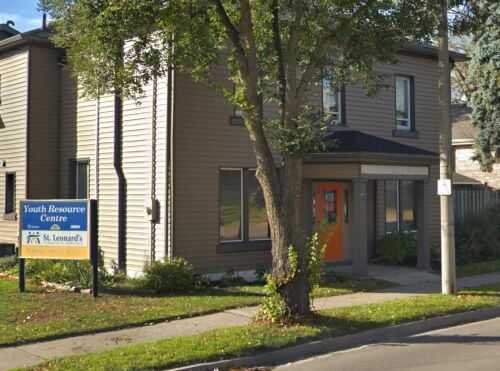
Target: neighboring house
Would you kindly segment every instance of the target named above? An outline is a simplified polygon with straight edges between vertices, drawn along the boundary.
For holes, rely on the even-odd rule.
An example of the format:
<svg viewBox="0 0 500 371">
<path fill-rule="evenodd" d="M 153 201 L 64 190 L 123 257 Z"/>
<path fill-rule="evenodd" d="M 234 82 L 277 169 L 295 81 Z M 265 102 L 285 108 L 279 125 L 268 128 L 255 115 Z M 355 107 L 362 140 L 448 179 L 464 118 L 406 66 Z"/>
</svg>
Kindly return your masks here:
<svg viewBox="0 0 500 371">
<path fill-rule="evenodd" d="M 221 273 L 231 270 L 252 274 L 258 266 L 270 264 L 270 239 L 262 195 L 254 174 L 255 159 L 241 115 L 220 93 L 173 70 L 165 77 L 147 86 L 140 105 L 108 94 L 93 101 L 81 97 L 59 50 L 52 47 L 46 38 L 40 43 L 38 35 L 47 36 L 43 30 L 9 37 L 0 42 L 0 72 L 2 83 L 0 114 L 5 126 L 0 132 L 0 203 L 4 215 L 0 220 L 0 243 L 16 244 L 16 206 L 22 198 L 97 198 L 99 203 L 99 245 L 108 266 L 114 262 L 130 275 L 139 275 L 147 262 L 169 256 L 179 256 L 188 259 L 200 273 Z M 379 66 L 389 87 L 373 98 L 367 97 L 359 85 L 332 89 L 328 83 L 319 83 L 310 93 L 310 101 L 331 117 L 331 136 L 336 140 L 329 152 L 306 155 L 304 168 L 305 208 L 304 219 L 309 233 L 320 228 L 327 243 L 326 261 L 352 262 L 355 274 L 366 274 L 368 259 L 375 255 L 375 243 L 387 233 L 417 231 L 419 268 L 428 268 L 430 264 L 430 246 L 439 241 L 439 201 L 436 193 L 439 114 L 437 90 L 438 77 L 437 52 L 431 47 L 412 46 L 401 48 L 399 64 Z M 224 68 L 217 69 L 220 80 L 224 84 Z M 451 58 L 460 59 L 464 56 L 453 53 Z"/>
<path fill-rule="evenodd" d="M 474 143 L 477 130 L 472 124 L 471 111 L 465 104 L 453 104 L 451 108 L 453 128 L 452 129 L 452 140 L 454 164 L 454 183 L 456 191 L 455 201 L 457 220 L 462 221 L 469 215 L 477 213 L 486 208 L 494 205 L 500 202 L 500 163 L 493 164 L 493 168 L 492 172 L 482 171 L 479 162 L 473 160 L 475 152 L 474 147 Z"/>
</svg>

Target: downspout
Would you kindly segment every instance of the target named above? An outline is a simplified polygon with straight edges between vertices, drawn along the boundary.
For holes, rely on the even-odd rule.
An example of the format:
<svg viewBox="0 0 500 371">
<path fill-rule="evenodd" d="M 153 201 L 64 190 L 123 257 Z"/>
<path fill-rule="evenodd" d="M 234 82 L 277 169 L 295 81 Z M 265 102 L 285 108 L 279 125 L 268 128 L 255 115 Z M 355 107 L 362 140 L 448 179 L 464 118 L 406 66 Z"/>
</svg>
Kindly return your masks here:
<svg viewBox="0 0 500 371">
<path fill-rule="evenodd" d="M 167 117 L 166 140 L 167 144 L 166 157 L 167 171 L 166 201 L 167 203 L 165 219 L 165 234 L 166 256 L 170 258 L 174 257 L 174 185 L 173 167 L 174 149 L 174 137 L 173 133 L 174 129 L 174 69 L 170 63 L 168 69 L 167 94 Z M 169 47 L 169 53 L 173 54 L 173 43 L 171 40 Z"/>
<path fill-rule="evenodd" d="M 114 99 L 115 112 L 114 125 L 114 168 L 118 178 L 118 261 L 118 266 L 121 271 L 126 272 L 126 180 L 123 169 L 122 153 L 123 147 L 123 135 L 122 131 L 123 119 L 123 102 L 120 94 L 115 92 Z"/>
<path fill-rule="evenodd" d="M 95 157 L 95 197 L 97 201 L 99 200 L 100 182 L 100 93 L 98 92 L 96 103 L 96 134 Z"/>
<path fill-rule="evenodd" d="M 150 226 L 151 245 L 150 254 L 150 263 L 154 262 L 156 259 L 156 222 L 157 224 L 156 216 L 157 212 L 156 187 L 156 161 L 157 139 L 157 106 L 158 84 L 158 79 L 155 75 L 153 82 L 152 118 L 151 137 L 152 146 L 151 159 L 151 195 Z"/>
</svg>

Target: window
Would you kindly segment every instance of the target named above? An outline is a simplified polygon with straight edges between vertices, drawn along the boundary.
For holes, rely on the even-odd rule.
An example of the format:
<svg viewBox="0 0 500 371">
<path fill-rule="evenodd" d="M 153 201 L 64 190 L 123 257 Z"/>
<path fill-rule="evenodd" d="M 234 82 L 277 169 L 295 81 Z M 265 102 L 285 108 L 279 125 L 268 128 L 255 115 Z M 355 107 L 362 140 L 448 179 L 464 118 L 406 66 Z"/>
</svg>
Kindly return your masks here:
<svg viewBox="0 0 500 371">
<path fill-rule="evenodd" d="M 330 123 L 334 125 L 338 125 L 343 124 L 344 117 L 342 112 L 343 96 L 342 89 L 334 87 L 331 80 L 327 79 L 323 79 L 322 85 L 323 113 L 328 119 Z"/>
<path fill-rule="evenodd" d="M 416 210 L 415 193 L 415 183 L 412 181 L 385 181 L 385 215 L 386 233 L 410 231 L 415 231 L 416 227 L 415 208 Z"/>
<path fill-rule="evenodd" d="M 220 241 L 225 242 L 269 240 L 270 232 L 263 194 L 259 184 L 255 176 L 255 170 L 241 169 L 221 169 L 220 174 Z"/>
<path fill-rule="evenodd" d="M 412 77 L 396 76 L 395 85 L 395 107 L 396 129 L 401 130 L 410 131 L 414 129 L 413 116 L 413 92 L 412 94 L 413 86 L 413 82 Z"/>
<path fill-rule="evenodd" d="M 7 215 L 15 213 L 16 207 L 16 177 L 15 173 L 7 173 L 5 177 L 5 204 L 4 213 Z"/>
<path fill-rule="evenodd" d="M 71 198 L 80 199 L 87 199 L 89 196 L 88 192 L 89 184 L 89 160 L 72 160 L 70 166 L 72 167 L 71 172 L 70 193 Z"/>
<path fill-rule="evenodd" d="M 238 169 L 235 170 L 230 169 L 226 170 L 221 170 L 220 175 L 220 241 L 239 241 L 243 240 L 242 225 L 242 170 Z"/>
<path fill-rule="evenodd" d="M 270 239 L 270 232 L 265 205 L 264 196 L 255 174 L 254 170 L 248 172 L 247 183 L 248 212 L 249 220 L 249 240 L 255 240 Z"/>
</svg>

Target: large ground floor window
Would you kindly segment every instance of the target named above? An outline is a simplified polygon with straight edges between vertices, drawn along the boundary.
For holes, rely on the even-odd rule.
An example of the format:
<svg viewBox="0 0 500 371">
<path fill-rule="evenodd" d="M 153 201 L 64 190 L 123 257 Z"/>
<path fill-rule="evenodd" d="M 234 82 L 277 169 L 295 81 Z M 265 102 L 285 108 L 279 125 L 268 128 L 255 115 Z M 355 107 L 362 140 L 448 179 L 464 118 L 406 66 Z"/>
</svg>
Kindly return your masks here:
<svg viewBox="0 0 500 371">
<path fill-rule="evenodd" d="M 385 181 L 385 227 L 386 233 L 412 231 L 416 231 L 416 219 L 415 214 L 416 204 L 415 181 L 403 181 L 391 180 L 389 181 Z"/>
<path fill-rule="evenodd" d="M 263 194 L 255 175 L 255 170 L 238 168 L 239 169 L 221 169 L 219 176 L 219 214 L 220 218 L 219 229 L 219 238 L 221 242 L 230 242 L 247 241 L 266 240 L 270 238 L 270 234 Z"/>
</svg>

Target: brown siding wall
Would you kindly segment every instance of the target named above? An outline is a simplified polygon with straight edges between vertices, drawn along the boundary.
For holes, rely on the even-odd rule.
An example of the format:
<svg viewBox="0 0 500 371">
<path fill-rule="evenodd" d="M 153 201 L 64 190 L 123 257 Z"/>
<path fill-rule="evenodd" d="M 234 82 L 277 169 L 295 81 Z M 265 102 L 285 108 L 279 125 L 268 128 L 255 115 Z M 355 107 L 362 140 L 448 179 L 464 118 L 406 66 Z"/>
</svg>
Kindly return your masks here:
<svg viewBox="0 0 500 371">
<path fill-rule="evenodd" d="M 219 236 L 218 221 L 218 176 L 220 168 L 255 167 L 255 159 L 245 127 L 233 126 L 229 125 L 229 118 L 233 110 L 221 94 L 216 94 L 211 88 L 195 83 L 189 78 L 181 74 L 176 74 L 175 93 L 175 137 L 174 156 L 175 162 L 174 177 L 175 181 L 174 240 L 174 255 L 188 258 L 200 272 L 223 272 L 230 269 L 240 270 L 255 269 L 258 264 L 268 263 L 270 254 L 266 252 L 240 253 L 217 253 L 216 248 Z M 218 77 L 223 78 L 223 72 L 220 68 Z"/>
<path fill-rule="evenodd" d="M 230 269 L 254 269 L 256 265 L 269 261 L 269 253 L 262 252 L 225 254 L 217 253 L 218 233 L 218 170 L 222 167 L 251 167 L 256 165 L 245 127 L 230 126 L 228 122 L 232 108 L 219 93 L 203 85 L 194 83 L 190 78 L 177 73 L 175 95 L 175 146 L 174 150 L 175 172 L 174 248 L 175 254 L 190 259 L 202 272 L 219 272 Z M 385 73 L 389 88 L 380 90 L 376 97 L 367 97 L 360 86 L 347 86 L 346 91 L 346 114 L 348 127 L 374 135 L 431 151 L 437 152 L 438 146 L 437 61 L 432 59 L 406 56 L 401 56 L 399 64 L 379 67 L 380 72 Z M 412 75 L 415 81 L 415 118 L 418 139 L 393 137 L 394 121 L 394 74 Z M 378 182 L 375 196 L 376 238 L 384 234 L 384 215 L 383 182 Z M 432 208 L 432 241 L 439 241 L 439 203 L 436 195 L 426 207 Z M 320 84 L 308 94 L 312 103 L 321 104 Z M 438 167 L 433 165 L 427 186 L 434 191 Z M 310 165 L 306 177 L 319 178 L 319 167 Z M 218 78 L 223 81 L 223 70 L 218 69 Z M 342 177 L 349 173 L 349 169 L 344 169 Z"/>
<path fill-rule="evenodd" d="M 1 123 L 0 134 L 0 161 L 5 161 L 5 167 L 0 167 L 0 243 L 17 244 L 17 220 L 4 220 L 5 200 L 5 175 L 9 172 L 16 172 L 16 204 L 26 196 L 26 156 L 28 93 L 28 63 L 29 55 L 28 51 L 17 51 L 0 56 L 0 73 L 2 80 L 0 114 Z"/>
<path fill-rule="evenodd" d="M 30 50 L 30 105 L 28 129 L 28 141 L 29 145 L 28 160 L 28 170 L 29 176 L 28 197 L 34 199 L 53 199 L 59 197 L 59 149 L 59 86 L 60 70 L 58 64 L 58 52 L 53 49 L 33 47 Z"/>
</svg>

